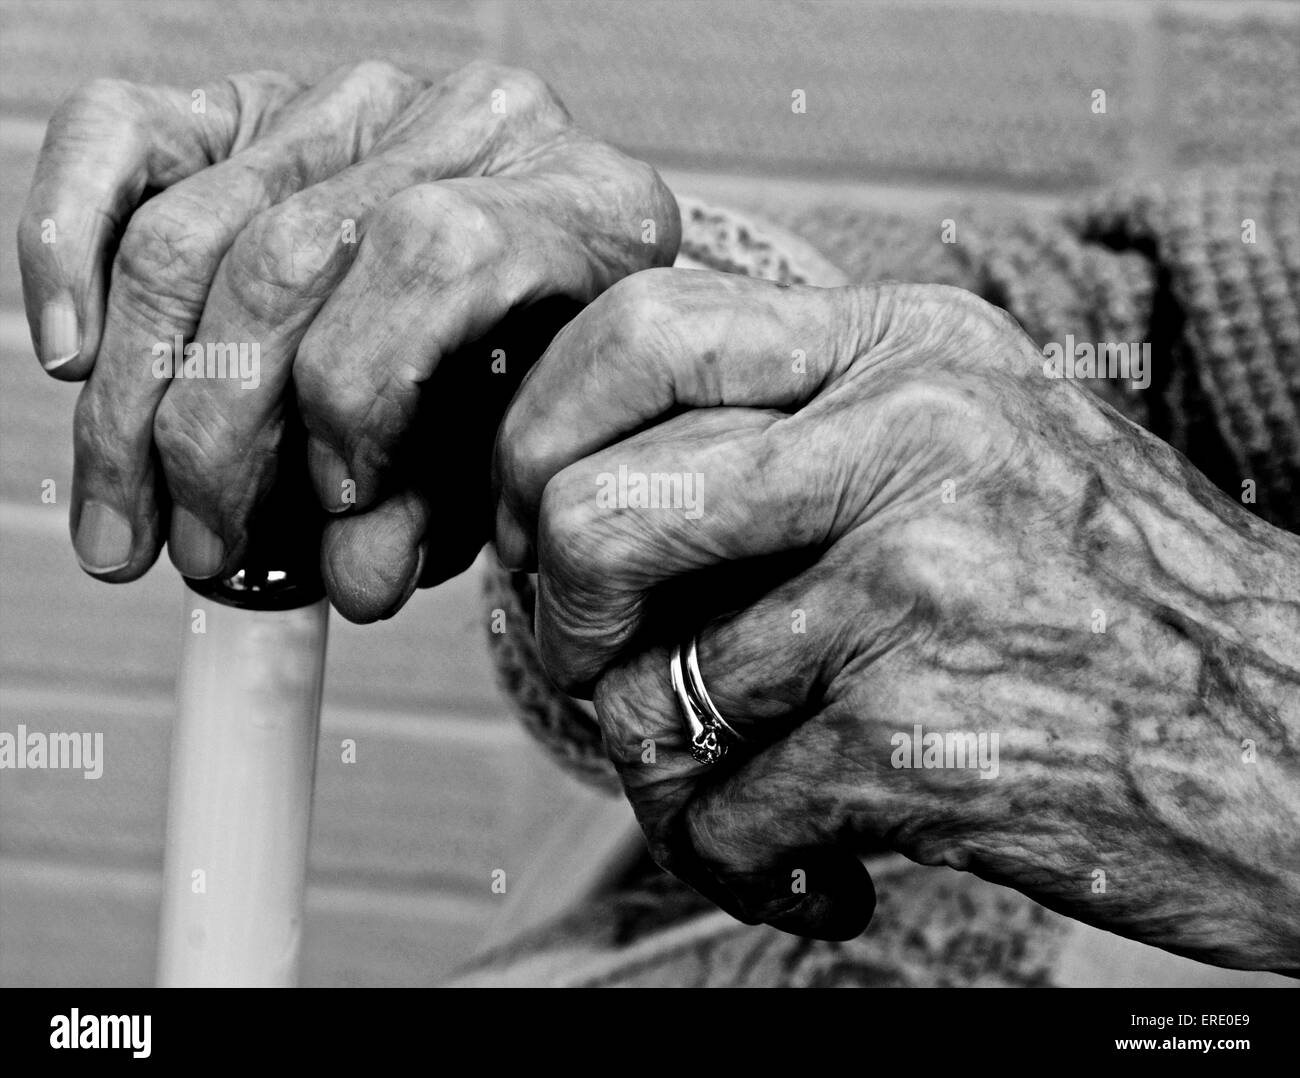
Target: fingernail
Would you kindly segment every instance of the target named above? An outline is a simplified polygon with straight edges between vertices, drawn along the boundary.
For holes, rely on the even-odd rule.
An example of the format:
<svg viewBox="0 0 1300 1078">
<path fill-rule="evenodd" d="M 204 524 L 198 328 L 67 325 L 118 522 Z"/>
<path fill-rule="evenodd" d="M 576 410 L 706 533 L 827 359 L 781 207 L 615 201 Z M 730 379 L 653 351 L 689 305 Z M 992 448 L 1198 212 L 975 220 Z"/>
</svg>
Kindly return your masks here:
<svg viewBox="0 0 1300 1078">
<path fill-rule="evenodd" d="M 52 371 L 75 359 L 80 353 L 81 343 L 79 323 L 75 306 L 69 297 L 59 297 L 46 303 L 42 311 L 40 336 L 41 362 L 46 371 Z"/>
<path fill-rule="evenodd" d="M 495 521 L 495 538 L 494 547 L 499 561 L 504 568 L 513 572 L 522 571 L 529 562 L 530 546 L 525 532 L 504 500 L 498 502 Z"/>
<path fill-rule="evenodd" d="M 308 442 L 308 464 L 322 507 L 331 513 L 341 513 L 356 505 L 356 485 L 347 464 L 331 446 L 313 437 Z"/>
<path fill-rule="evenodd" d="M 74 549 L 83 568 L 92 573 L 104 573 L 120 569 L 130 561 L 133 539 L 131 526 L 125 518 L 106 504 L 88 500 L 82 507 L 74 543 Z"/>
<path fill-rule="evenodd" d="M 175 507 L 173 511 L 169 547 L 170 556 L 174 565 L 184 576 L 196 579 L 205 579 L 216 575 L 224 564 L 226 553 L 222 540 L 189 510 L 182 507 Z"/>
</svg>

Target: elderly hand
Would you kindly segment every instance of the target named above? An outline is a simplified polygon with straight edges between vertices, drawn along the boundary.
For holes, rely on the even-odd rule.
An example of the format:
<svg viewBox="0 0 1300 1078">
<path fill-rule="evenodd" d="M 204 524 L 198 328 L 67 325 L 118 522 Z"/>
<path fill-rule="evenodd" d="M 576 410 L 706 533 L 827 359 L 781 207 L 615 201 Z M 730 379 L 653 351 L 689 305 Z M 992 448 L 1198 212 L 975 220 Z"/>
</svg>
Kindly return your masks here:
<svg viewBox="0 0 1300 1078">
<path fill-rule="evenodd" d="M 434 87 L 382 63 L 366 63 L 305 89 L 283 75 L 238 75 L 193 91 L 101 80 L 72 96 L 52 118 L 18 234 L 28 320 L 42 365 L 57 379 L 87 379 L 76 408 L 72 532 L 82 567 L 106 581 L 130 581 L 145 573 L 168 538 L 172 561 L 185 575 L 203 579 L 236 569 L 247 549 L 249 529 L 280 473 L 304 467 L 294 436 L 299 414 L 310 436 L 306 454 L 318 499 L 336 515 L 326 527 L 321 568 L 337 609 L 356 621 L 391 615 L 420 583 L 435 583 L 466 567 L 491 532 L 488 462 L 498 419 L 519 379 L 572 310 L 632 271 L 673 261 L 680 232 L 675 203 L 652 169 L 579 132 L 546 84 L 527 72 L 475 63 Z M 178 339 L 198 346 L 202 361 L 189 366 L 172 359 Z"/>
<path fill-rule="evenodd" d="M 512 404 L 497 439 L 498 547 L 506 564 L 539 566 L 537 639 L 550 674 L 567 690 L 593 696 L 608 748 L 657 859 L 737 916 L 808 935 L 846 939 L 866 927 L 874 892 L 855 851 L 885 845 L 923 863 L 966 869 L 1086 922 L 1209 962 L 1252 968 L 1300 970 L 1300 541 L 1257 520 L 1213 489 L 1180 455 L 1069 382 L 1046 377 L 1042 354 L 1006 314 L 957 289 L 901 285 L 829 290 L 786 288 L 719 274 L 655 270 L 627 279 L 560 332 Z M 703 679 L 719 710 L 746 739 L 713 766 L 694 761 L 668 677 L 669 648 L 697 633 Z"/>
</svg>

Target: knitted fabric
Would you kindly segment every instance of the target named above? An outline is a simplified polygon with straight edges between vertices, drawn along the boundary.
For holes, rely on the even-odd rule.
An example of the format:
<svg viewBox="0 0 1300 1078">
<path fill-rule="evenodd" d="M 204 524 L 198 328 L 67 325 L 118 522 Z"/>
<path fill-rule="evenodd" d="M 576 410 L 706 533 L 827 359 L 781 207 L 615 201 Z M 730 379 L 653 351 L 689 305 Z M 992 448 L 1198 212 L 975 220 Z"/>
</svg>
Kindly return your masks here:
<svg viewBox="0 0 1300 1078">
<path fill-rule="evenodd" d="M 1107 402 L 1184 453 L 1231 497 L 1241 501 L 1243 480 L 1254 480 L 1256 501 L 1246 506 L 1276 526 L 1300 531 L 1297 483 L 1300 472 L 1300 162 L 1192 172 L 1170 183 L 1122 185 L 1057 213 L 955 213 L 956 243 L 941 243 L 938 221 L 822 206 L 781 216 L 781 221 L 806 237 L 857 281 L 895 279 L 962 286 L 1009 310 L 1039 345 L 1071 335 L 1081 342 L 1151 342 L 1155 369 L 1151 388 L 1139 390 L 1121 381 L 1089 383 Z"/>
<path fill-rule="evenodd" d="M 879 895 L 869 932 L 848 942 L 827 942 L 793 936 L 767 926 L 746 926 L 721 914 L 701 913 L 704 902 L 667 876 L 603 896 L 556 922 L 479 958 L 455 980 L 456 986 L 607 987 L 1034 987 L 1053 985 L 1069 922 L 1018 894 L 967 875 L 906 864 L 872 869 Z M 647 913 L 654 913 L 656 926 L 646 925 Z"/>
<path fill-rule="evenodd" d="M 1050 341 L 1151 342 L 1153 364 L 1152 385 L 1144 391 L 1121 379 L 1088 383 L 1106 402 L 1175 446 L 1231 497 L 1243 500 L 1243 481 L 1254 481 L 1256 500 L 1245 505 L 1273 525 L 1300 530 L 1300 207 L 1300 168 L 1276 166 L 1190 174 L 1169 185 L 1121 188 L 1056 214 L 954 215 L 956 242 L 943 243 L 937 221 L 823 205 L 779 217 L 858 282 L 892 279 L 962 286 L 1009 310 L 1040 346 Z M 612 790 L 618 786 L 590 712 L 550 686 L 538 659 L 530 631 L 489 635 L 500 682 L 515 702 L 526 726 L 560 763 L 580 778 Z M 683 200 L 683 253 L 713 267 L 793 283 L 837 284 L 835 271 L 802 242 L 730 213 Z M 486 577 L 488 602 L 506 611 L 508 625 L 532 627 L 534 593 L 530 578 L 492 567 Z"/>
</svg>

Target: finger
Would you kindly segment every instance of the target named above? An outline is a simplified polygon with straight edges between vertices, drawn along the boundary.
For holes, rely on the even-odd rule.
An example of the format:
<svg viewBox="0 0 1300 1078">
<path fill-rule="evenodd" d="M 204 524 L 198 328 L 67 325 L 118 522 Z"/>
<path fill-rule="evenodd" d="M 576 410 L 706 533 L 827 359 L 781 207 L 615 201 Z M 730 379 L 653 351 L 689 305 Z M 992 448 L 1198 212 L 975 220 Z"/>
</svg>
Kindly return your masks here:
<svg viewBox="0 0 1300 1078">
<path fill-rule="evenodd" d="M 483 336 L 528 299 L 546 264 L 555 268 L 554 287 L 565 288 L 569 260 L 558 228 L 545 243 L 522 248 L 517 240 L 527 227 L 514 211 L 498 205 L 494 180 L 452 181 L 413 186 L 389 201 L 368 225 L 354 267 L 326 302 L 297 350 L 293 373 L 296 395 L 310 431 L 313 480 L 322 505 L 331 512 L 366 508 L 381 492 L 400 442 L 408 436 L 426 388 L 443 360 Z M 475 350 L 480 375 L 473 389 L 498 396 L 525 360 L 518 350 L 502 341 L 498 356 L 480 347 Z M 461 418 L 479 402 L 473 398 L 458 402 Z"/>
<path fill-rule="evenodd" d="M 476 392 L 494 403 L 487 421 L 493 434 L 510 394 L 553 334 L 618 270 L 596 266 L 570 217 L 575 207 L 543 183 L 482 179 L 445 181 L 410 188 L 384 206 L 368 228 L 354 267 L 323 307 L 298 349 L 293 372 L 298 399 L 312 434 L 313 479 L 323 506 L 338 513 L 351 503 L 363 508 L 379 495 L 399 447 L 440 364 L 515 315 L 514 332 L 474 351 L 481 370 Z M 491 453 L 491 440 L 483 447 L 485 468 Z"/>
<path fill-rule="evenodd" d="M 745 919 L 769 924 L 795 935 L 842 941 L 856 937 L 869 925 L 875 906 L 875 889 L 850 837 L 863 806 L 860 791 L 829 764 L 837 759 L 835 729 L 854 722 L 816 716 L 736 771 L 700 792 L 687 808 L 684 829 L 689 843 L 704 872 L 732 894 Z"/>
<path fill-rule="evenodd" d="M 363 512 L 329 519 L 325 525 L 322 564 L 323 579 L 332 605 L 348 620 L 362 624 L 393 617 L 406 603 L 417 587 L 429 588 L 469 568 L 482 548 L 487 519 L 487 499 L 481 495 L 486 486 L 479 482 L 477 500 L 473 493 L 437 483 L 437 492 L 413 487 L 402 489 Z M 465 525 L 462 517 L 480 516 L 484 528 Z"/>
<path fill-rule="evenodd" d="M 366 622 L 393 616 L 409 598 L 414 588 L 434 585 L 470 567 L 489 534 L 491 501 L 488 468 L 490 448 L 495 426 L 492 396 L 509 391 L 478 357 L 490 355 L 500 343 L 512 348 L 508 327 L 499 328 L 466 353 L 441 366 L 432 376 L 393 483 L 383 497 L 365 509 L 332 518 L 327 528 L 324 579 L 331 602 L 349 621 Z"/>
<path fill-rule="evenodd" d="M 107 78 L 86 85 L 62 103 L 50 122 L 18 229 L 19 260 L 27 315 L 38 357 L 48 373 L 65 380 L 82 380 L 94 365 L 102 329 L 109 257 L 127 218 L 148 189 L 165 188 L 241 150 L 301 89 L 294 79 L 274 72 L 235 75 L 193 90 L 139 85 Z"/>
<path fill-rule="evenodd" d="M 94 503 L 91 520 L 115 520 L 119 546 L 111 550 L 95 539 L 103 531 L 74 531 L 79 556 L 85 568 L 119 581 L 136 578 L 157 557 L 163 513 L 157 502 L 151 453 L 155 410 L 172 383 L 181 343 L 194 336 L 219 264 L 234 239 L 256 215 L 305 186 L 332 175 L 369 147 L 419 86 L 416 81 L 388 66 L 370 64 L 333 75 L 285 106 L 261 138 L 232 157 L 177 183 L 148 202 L 132 216 L 114 261 L 98 361 L 77 406 L 74 519 L 80 520 L 82 502 Z M 177 567 L 196 577 L 215 575 L 224 561 L 218 542 L 187 505 L 176 527 L 189 553 Z M 257 340 L 248 336 L 207 340 L 200 336 L 194 344 L 205 357 L 228 344 L 250 348 Z M 189 432 L 201 439 L 222 438 L 222 418 L 215 410 L 205 414 L 205 429 Z M 228 387 L 205 377 L 205 389 L 217 393 Z M 236 389 L 253 381 L 246 376 L 234 382 Z"/>
<path fill-rule="evenodd" d="M 428 499 L 416 491 L 404 491 L 361 514 L 328 520 L 324 530 L 321 561 L 322 575 L 333 606 L 352 622 L 365 623 L 392 617 L 407 601 L 418 583 L 428 551 L 427 533 L 432 513 Z"/>
<path fill-rule="evenodd" d="M 597 677 L 654 618 L 653 596 L 668 581 L 678 581 L 678 603 L 696 603 L 704 570 L 731 564 L 742 570 L 756 559 L 824 548 L 862 519 L 880 481 L 857 463 L 862 436 L 871 424 L 856 420 L 852 439 L 833 426 L 768 411 L 726 408 L 688 412 L 570 466 L 547 485 L 539 525 L 539 579 L 536 629 L 540 655 L 551 677 L 566 691 L 583 696 Z"/>
<path fill-rule="evenodd" d="M 556 328 L 535 316 L 537 304 L 561 296 L 583 305 L 626 274 L 672 261 L 680 231 L 674 200 L 651 169 L 568 129 L 566 116 L 543 85 L 528 75 L 511 95 L 536 117 L 523 125 L 541 145 L 516 161 L 461 164 L 461 172 L 487 166 L 501 174 L 417 185 L 385 204 L 368 224 L 354 266 L 324 306 L 296 352 L 295 383 L 313 439 L 314 474 L 323 506 L 341 512 L 340 483 L 346 479 L 358 508 L 377 496 L 397 445 L 417 406 L 426 381 L 444 358 L 503 321 L 509 313 L 531 305 L 531 338 L 490 357 L 497 383 L 514 384 Z M 470 117 L 483 111 L 459 100 L 457 107 Z M 477 90 L 504 80 L 497 70 Z M 653 240 L 646 241 L 646 224 L 657 222 Z"/>
<path fill-rule="evenodd" d="M 871 580 L 863 580 L 846 553 L 835 547 L 814 566 L 772 588 L 739 613 L 712 621 L 697 633 L 700 671 L 713 704 L 745 741 L 731 744 L 728 755 L 715 765 L 700 764 L 690 755 L 688 734 L 668 677 L 668 646 L 656 646 L 609 672 L 599 683 L 594 703 L 608 749 L 656 859 L 741 918 L 827 939 L 852 938 L 867 925 L 875 900 L 870 880 L 851 849 L 838 848 L 835 827 L 819 818 L 790 827 L 791 816 L 816 816 L 833 787 L 799 782 L 818 753 L 838 759 L 834 742 L 803 737 L 807 758 L 785 773 L 762 770 L 775 748 L 819 722 L 822 710 L 837 706 L 828 691 L 847 664 L 872 661 L 874 654 L 858 654 L 852 642 L 865 637 L 885 649 L 894 630 L 892 606 Z M 696 814 L 700 803 L 710 806 L 707 815 Z M 762 783 L 747 780 L 761 771 Z"/>
<path fill-rule="evenodd" d="M 508 167 L 528 146 L 515 132 L 523 124 L 556 134 L 568 118 L 560 111 L 544 115 L 544 102 L 530 113 L 522 89 L 512 96 L 514 112 L 504 119 L 491 111 L 492 92 L 504 82 L 513 90 L 524 74 L 474 64 L 467 71 L 417 95 L 374 148 L 354 131 L 347 138 L 368 156 L 351 167 L 338 171 L 257 216 L 235 239 L 216 274 L 196 332 L 197 342 L 246 342 L 259 350 L 257 394 L 242 393 L 239 382 L 176 381 L 171 385 L 157 415 L 154 431 L 172 499 L 183 511 L 170 548 L 173 560 L 186 575 L 217 573 L 238 561 L 251 514 L 272 483 L 267 473 L 275 465 L 275 415 L 305 334 L 327 299 L 351 271 L 359 243 L 371 229 L 373 212 L 405 189 L 441 177 Z M 412 281 L 402 268 L 382 261 L 375 269 L 393 293 L 405 296 Z M 462 252 L 406 243 L 406 248 L 421 266 L 435 260 L 455 263 Z M 376 308 L 369 304 L 350 327 L 354 334 L 368 333 Z M 405 239 L 379 227 L 384 239 Z M 408 215 L 395 214 L 407 226 Z"/>
<path fill-rule="evenodd" d="M 729 274 L 677 270 L 642 273 L 623 281 L 595 302 L 559 335 L 511 405 L 500 427 L 494 472 L 501 496 L 497 519 L 497 546 L 502 559 L 514 568 L 527 565 L 543 489 L 562 468 L 678 409 L 741 406 L 795 410 L 843 372 L 866 345 L 856 337 L 863 320 L 861 292 L 851 289 L 786 288 Z"/>
</svg>

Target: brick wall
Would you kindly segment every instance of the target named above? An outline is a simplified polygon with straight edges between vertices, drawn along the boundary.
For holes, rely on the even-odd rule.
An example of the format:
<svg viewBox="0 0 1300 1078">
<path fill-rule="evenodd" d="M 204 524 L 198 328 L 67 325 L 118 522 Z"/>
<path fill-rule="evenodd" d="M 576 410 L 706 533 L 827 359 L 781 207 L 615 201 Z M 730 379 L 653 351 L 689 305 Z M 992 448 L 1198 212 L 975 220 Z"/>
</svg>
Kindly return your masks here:
<svg viewBox="0 0 1300 1078">
<path fill-rule="evenodd" d="M 787 176 L 992 182 L 1030 188 L 1071 187 L 1165 166 L 1266 154 L 1300 139 L 1300 3 L 1060 2 L 794 2 L 790 0 L 583 0 L 333 3 L 167 0 L 6 2 L 2 6 L 0 105 L 5 114 L 43 118 L 53 101 L 84 79 L 103 74 L 188 85 L 227 71 L 274 67 L 309 76 L 374 55 L 435 75 L 479 55 L 533 68 L 552 81 L 580 122 L 665 166 Z M 1096 116 L 1089 107 L 1094 89 L 1106 90 L 1107 113 Z M 791 113 L 791 92 L 806 91 L 807 113 Z"/>
</svg>

